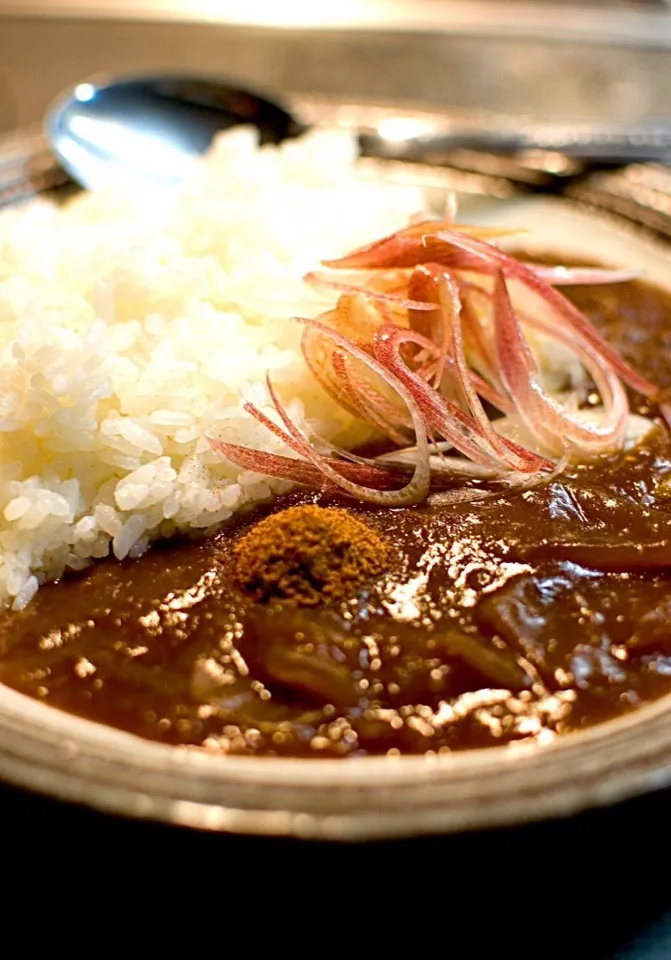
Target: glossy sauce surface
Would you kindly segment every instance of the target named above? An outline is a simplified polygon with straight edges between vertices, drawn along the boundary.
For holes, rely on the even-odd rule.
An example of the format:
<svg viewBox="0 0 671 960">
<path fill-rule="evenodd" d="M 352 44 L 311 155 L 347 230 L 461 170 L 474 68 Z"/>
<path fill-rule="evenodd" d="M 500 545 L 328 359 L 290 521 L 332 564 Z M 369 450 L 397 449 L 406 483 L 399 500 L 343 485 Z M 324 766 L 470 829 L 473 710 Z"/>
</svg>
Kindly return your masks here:
<svg viewBox="0 0 671 960">
<path fill-rule="evenodd" d="M 671 543 L 671 439 L 661 426 L 634 450 L 569 470 L 559 480 L 512 493 L 483 488 L 481 500 L 442 506 L 438 503 L 381 512 L 361 506 L 348 506 L 392 544 L 398 559 L 393 569 L 349 601 L 324 609 L 308 610 L 253 603 L 232 585 L 232 545 L 264 511 L 256 511 L 208 542 L 157 546 L 138 561 L 101 563 L 75 579 L 42 588 L 26 611 L 0 614 L 0 681 L 62 709 L 167 743 L 189 744 L 217 752 L 322 757 L 371 753 L 447 751 L 532 739 L 542 742 L 620 714 L 671 691 Z M 663 386 L 671 385 L 671 305 L 666 297 L 639 284 L 577 291 L 570 294 L 638 368 Z M 333 504 L 324 497 L 298 492 L 267 509 L 273 511 L 298 503 Z"/>
</svg>

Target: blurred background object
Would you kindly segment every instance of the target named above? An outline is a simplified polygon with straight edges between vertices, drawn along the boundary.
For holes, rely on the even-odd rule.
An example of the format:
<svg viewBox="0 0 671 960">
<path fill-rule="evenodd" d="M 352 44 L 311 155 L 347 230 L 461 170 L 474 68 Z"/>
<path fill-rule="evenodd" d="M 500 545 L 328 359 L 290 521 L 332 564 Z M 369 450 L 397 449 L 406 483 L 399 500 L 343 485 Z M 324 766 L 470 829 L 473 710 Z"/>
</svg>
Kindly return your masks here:
<svg viewBox="0 0 671 960">
<path fill-rule="evenodd" d="M 546 121 L 611 117 L 625 119 L 655 116 L 666 112 L 671 81 L 671 17 L 665 0 L 604 0 L 587 4 L 574 0 L 451 2 L 447 0 L 297 0 L 280 3 L 269 0 L 117 0 L 0 0 L 0 131 L 39 120 L 54 94 L 85 76 L 105 71 L 200 70 L 268 91 L 336 101 L 356 100 L 521 115 Z"/>
<path fill-rule="evenodd" d="M 23 197 L 27 169 L 33 188 L 60 182 L 41 136 L 41 119 L 56 93 L 85 78 L 106 73 L 205 73 L 281 99 L 301 124 L 340 124 L 375 133 L 384 125 L 412 122 L 427 134 L 440 131 L 447 114 L 454 125 L 488 130 L 519 124 L 648 124 L 667 114 L 671 71 L 671 6 L 664 0 L 543 0 L 522 3 L 515 0 L 373 0 L 249 0 L 244 5 L 234 0 L 0 0 L 0 136 L 20 127 L 22 139 L 3 151 L 0 187 L 3 199 Z M 464 149 L 431 158 L 479 175 L 503 178 L 534 188 L 553 188 L 582 170 L 556 154 L 530 153 L 512 162 L 480 151 Z"/>
</svg>

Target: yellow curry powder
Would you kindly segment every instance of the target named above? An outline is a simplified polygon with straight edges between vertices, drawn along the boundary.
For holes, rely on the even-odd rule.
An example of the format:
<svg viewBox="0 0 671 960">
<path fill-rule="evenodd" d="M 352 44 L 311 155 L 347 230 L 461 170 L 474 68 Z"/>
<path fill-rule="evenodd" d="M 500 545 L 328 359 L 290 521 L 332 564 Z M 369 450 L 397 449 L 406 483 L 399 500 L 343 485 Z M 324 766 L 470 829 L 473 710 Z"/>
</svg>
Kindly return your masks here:
<svg viewBox="0 0 671 960">
<path fill-rule="evenodd" d="M 355 594 L 363 585 L 389 568 L 393 559 L 393 550 L 375 531 L 343 509 L 305 505 L 290 508 L 270 516 L 256 524 L 234 547 L 236 581 L 260 601 L 277 599 L 303 606 L 311 606 L 345 599 Z"/>
</svg>

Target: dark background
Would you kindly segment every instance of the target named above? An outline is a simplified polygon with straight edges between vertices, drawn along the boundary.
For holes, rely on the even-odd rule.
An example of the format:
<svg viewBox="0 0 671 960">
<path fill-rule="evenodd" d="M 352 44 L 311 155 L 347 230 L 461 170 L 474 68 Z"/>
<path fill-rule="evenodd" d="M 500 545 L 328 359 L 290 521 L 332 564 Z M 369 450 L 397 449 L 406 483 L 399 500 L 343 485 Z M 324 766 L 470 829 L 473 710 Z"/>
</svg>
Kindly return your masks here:
<svg viewBox="0 0 671 960">
<path fill-rule="evenodd" d="M 345 939 L 347 960 L 380 952 L 361 943 L 377 943 L 384 932 L 407 931 L 387 956 L 432 955 L 425 948 L 436 942 L 441 959 L 566 957 L 572 960 L 669 960 L 671 956 L 671 884 L 669 880 L 671 790 L 568 820 L 475 834 L 356 845 L 342 845 L 200 833 L 156 824 L 123 820 L 0 785 L 0 863 L 6 879 L 27 864 L 33 868 L 30 886 L 20 890 L 22 900 L 39 890 L 39 899 L 54 899 L 61 884 L 71 913 L 78 905 L 76 875 L 96 894 L 100 883 L 111 878 L 116 890 L 111 902 L 100 892 L 101 930 L 131 914 L 153 921 L 148 905 L 153 895 L 162 904 L 161 921 L 171 922 L 170 909 L 190 927 L 192 948 L 197 955 L 222 932 L 221 955 L 227 954 L 226 933 L 248 907 L 262 930 L 266 905 L 274 904 L 283 918 L 281 928 L 271 930 L 274 945 L 312 956 L 331 953 L 332 936 Z M 3 929 L 13 921 L 4 896 Z M 256 942 L 255 926 L 246 929 Z M 259 955 L 248 945 L 250 957 Z"/>
</svg>

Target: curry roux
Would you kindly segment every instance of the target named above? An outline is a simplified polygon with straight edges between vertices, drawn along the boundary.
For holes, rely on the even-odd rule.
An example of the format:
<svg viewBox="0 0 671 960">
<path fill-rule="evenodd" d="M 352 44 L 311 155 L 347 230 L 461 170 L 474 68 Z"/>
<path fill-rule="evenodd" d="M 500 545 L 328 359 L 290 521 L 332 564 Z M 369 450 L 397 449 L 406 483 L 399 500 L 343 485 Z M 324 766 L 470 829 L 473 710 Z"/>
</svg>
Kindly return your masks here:
<svg viewBox="0 0 671 960">
<path fill-rule="evenodd" d="M 671 535 L 671 437 L 660 425 L 636 449 L 570 470 L 559 479 L 515 494 L 483 487 L 483 500 L 443 507 L 435 503 L 393 510 L 349 505 L 350 514 L 365 521 L 395 551 L 394 567 L 345 602 L 310 610 L 274 603 L 260 604 L 233 586 L 233 547 L 260 517 L 298 504 L 343 505 L 312 493 L 296 493 L 241 520 L 208 542 L 159 545 L 137 561 L 100 563 L 78 577 L 42 588 L 24 612 L 0 614 L 0 682 L 62 709 L 165 743 L 192 745 L 223 753 L 328 757 L 360 754 L 441 752 L 527 740 L 543 741 L 624 713 L 671 691 L 671 572 L 645 568 L 645 550 L 635 567 L 608 572 L 579 565 L 546 545 L 594 542 L 606 547 L 626 542 L 664 544 Z M 569 290 L 569 294 L 635 367 L 662 387 L 671 386 L 671 300 L 638 282 L 614 287 Z"/>
</svg>

